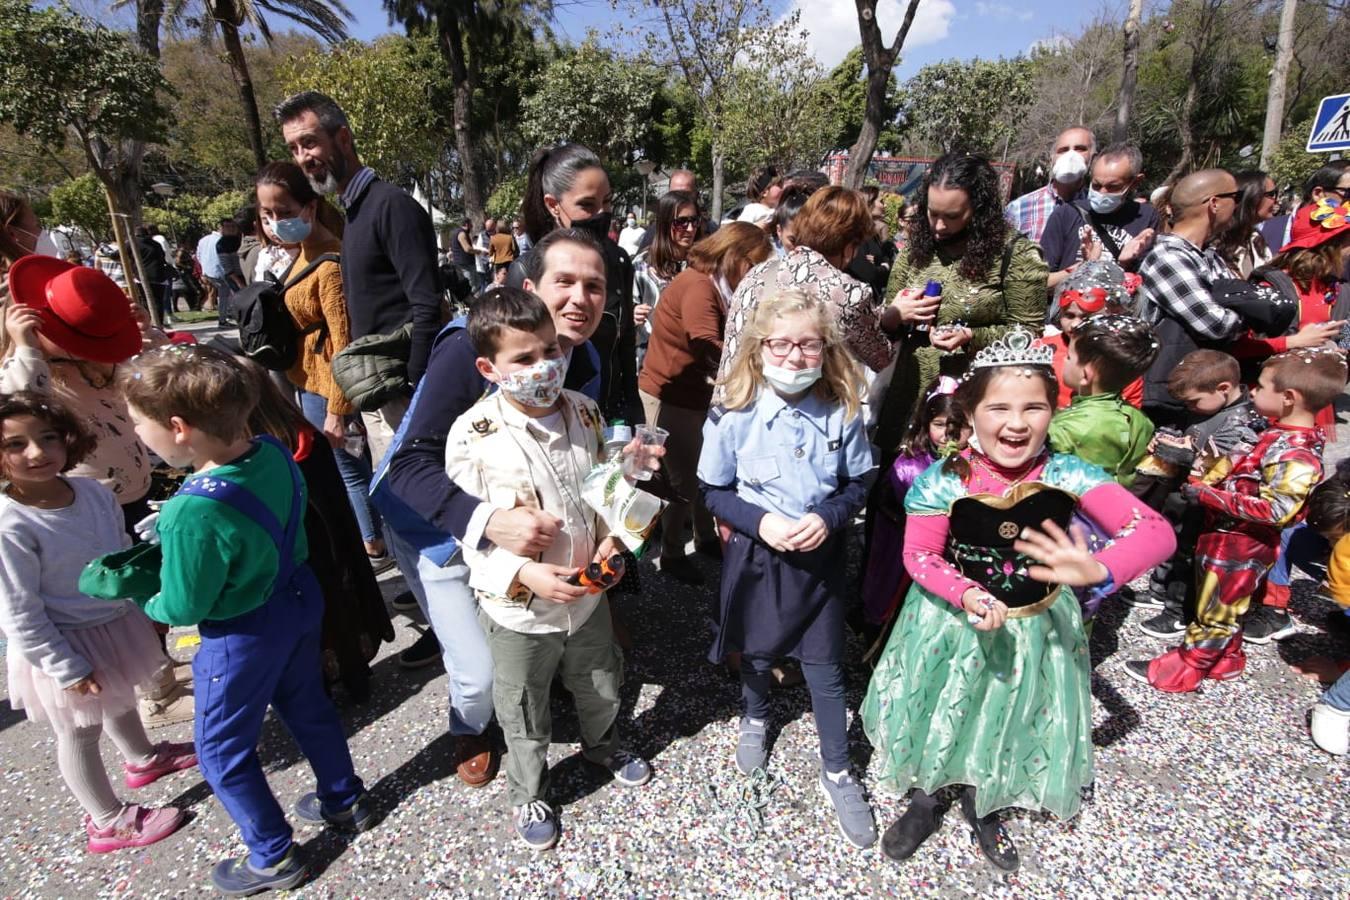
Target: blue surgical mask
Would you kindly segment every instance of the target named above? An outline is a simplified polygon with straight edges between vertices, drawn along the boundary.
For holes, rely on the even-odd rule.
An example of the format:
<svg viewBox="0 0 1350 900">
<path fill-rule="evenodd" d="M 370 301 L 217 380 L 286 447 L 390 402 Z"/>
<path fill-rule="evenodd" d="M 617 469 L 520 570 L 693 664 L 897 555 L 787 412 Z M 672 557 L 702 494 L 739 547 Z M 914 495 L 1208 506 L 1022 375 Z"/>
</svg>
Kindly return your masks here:
<svg viewBox="0 0 1350 900">
<path fill-rule="evenodd" d="M 1108 215 L 1118 210 L 1122 205 L 1125 199 L 1125 192 L 1118 194 L 1103 193 L 1089 187 L 1088 200 L 1093 211 L 1102 215 Z"/>
<path fill-rule="evenodd" d="M 299 244 L 309 237 L 312 227 L 311 223 L 300 217 L 275 220 L 269 224 L 270 230 L 282 244 Z"/>
</svg>

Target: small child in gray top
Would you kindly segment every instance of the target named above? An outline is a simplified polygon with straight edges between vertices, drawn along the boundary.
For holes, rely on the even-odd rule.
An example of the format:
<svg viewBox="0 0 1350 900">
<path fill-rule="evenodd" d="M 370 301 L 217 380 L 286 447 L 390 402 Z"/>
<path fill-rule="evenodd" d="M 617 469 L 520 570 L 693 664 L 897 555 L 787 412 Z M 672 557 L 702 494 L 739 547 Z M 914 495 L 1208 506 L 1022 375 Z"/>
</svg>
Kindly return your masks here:
<svg viewBox="0 0 1350 900">
<path fill-rule="evenodd" d="M 150 743 L 138 714 L 134 689 L 157 673 L 163 653 L 150 621 L 133 603 L 97 601 L 78 591 L 79 574 L 95 556 L 128 547 L 123 515 L 111 491 L 94 480 L 62 476 L 92 449 L 94 440 L 71 413 L 39 394 L 0 395 L 0 626 L 9 642 L 7 657 L 10 701 L 33 721 L 49 720 L 57 736 L 57 768 L 86 813 L 87 847 L 92 853 L 145 845 L 169 835 L 183 823 L 183 811 L 170 807 L 155 809 L 118 801 L 100 756 L 98 741 L 104 727 L 125 758 L 125 783 L 134 789 L 197 762 L 191 744 Z"/>
</svg>

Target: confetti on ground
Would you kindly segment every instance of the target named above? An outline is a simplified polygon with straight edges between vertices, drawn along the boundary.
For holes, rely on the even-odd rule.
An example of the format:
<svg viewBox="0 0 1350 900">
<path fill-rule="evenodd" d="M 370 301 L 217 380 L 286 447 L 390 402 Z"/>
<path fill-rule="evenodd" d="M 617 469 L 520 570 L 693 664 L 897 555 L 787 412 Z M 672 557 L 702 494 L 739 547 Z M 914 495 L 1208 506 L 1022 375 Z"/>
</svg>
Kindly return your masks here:
<svg viewBox="0 0 1350 900">
<path fill-rule="evenodd" d="M 555 698 L 552 799 L 561 807 L 562 838 L 556 850 L 536 855 L 517 843 L 510 827 L 504 776 L 482 789 L 468 789 L 454 776 L 446 727 L 446 677 L 438 667 L 408 672 L 393 657 L 418 636 L 405 617 L 396 616 L 397 644 L 380 649 L 369 702 L 360 706 L 338 696 L 356 763 L 383 818 L 378 827 L 355 838 L 291 822 L 317 877 L 291 895 L 300 898 L 839 898 L 917 896 L 1026 898 L 1245 897 L 1346 897 L 1350 892 L 1350 762 L 1318 752 L 1307 737 L 1305 716 L 1318 690 L 1289 671 L 1288 662 L 1316 653 L 1350 655 L 1350 647 L 1319 631 L 1330 604 L 1296 582 L 1293 611 L 1304 630 L 1281 643 L 1248 648 L 1249 672 L 1237 682 L 1209 683 L 1195 696 L 1163 695 L 1126 677 L 1123 663 L 1164 649 L 1135 626 L 1152 612 L 1108 606 L 1093 633 L 1096 775 L 1095 794 L 1073 822 L 1016 812 L 1007 823 L 1024 859 L 1019 873 L 1004 877 L 985 862 L 956 809 L 945 815 L 939 832 L 904 865 L 845 843 L 816 784 L 817 744 L 805 686 L 775 691 L 772 703 L 777 728 L 768 773 L 781 782 L 767 798 L 757 833 L 727 836 L 728 817 L 709 799 L 743 783 L 733 764 L 740 691 L 734 679 L 706 663 L 710 594 L 671 582 L 644 566 L 646 595 L 617 602 L 636 644 L 627 656 L 623 726 L 631 748 L 652 760 L 656 778 L 644 788 L 624 789 L 580 761 L 570 699 Z M 57 775 L 51 733 L 0 701 L 0 807 L 7 813 L 0 844 L 0 897 L 209 897 L 206 875 L 214 861 L 243 852 L 233 826 L 195 772 L 183 772 L 123 796 L 146 803 L 181 803 L 193 818 L 179 833 L 151 848 L 94 856 L 83 851 L 81 814 Z M 274 789 L 285 807 L 312 788 L 312 775 L 280 725 L 269 721 L 260 750 Z M 881 830 L 904 811 L 904 799 L 878 790 L 872 797 Z M 869 786 L 870 747 L 851 716 L 853 761 Z M 851 666 L 848 701 L 857 708 L 868 673 Z M 153 732 L 154 739 L 190 740 L 191 723 Z M 383 582 L 388 597 L 403 589 L 395 576 Z M 115 767 L 117 751 L 105 741 L 104 759 Z M 696 558 L 711 580 L 717 565 Z"/>
</svg>

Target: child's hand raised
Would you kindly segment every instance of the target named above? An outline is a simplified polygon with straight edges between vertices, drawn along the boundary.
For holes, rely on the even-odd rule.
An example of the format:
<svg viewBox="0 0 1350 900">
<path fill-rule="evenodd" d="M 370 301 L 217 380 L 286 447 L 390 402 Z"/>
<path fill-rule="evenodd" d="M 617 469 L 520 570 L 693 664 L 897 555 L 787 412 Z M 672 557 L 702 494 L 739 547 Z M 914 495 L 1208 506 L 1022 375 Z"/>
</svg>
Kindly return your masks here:
<svg viewBox="0 0 1350 900">
<path fill-rule="evenodd" d="M 15 346 L 41 350 L 38 338 L 42 320 L 38 311 L 32 307 L 13 302 L 5 312 L 5 329 Z"/>
<path fill-rule="evenodd" d="M 814 513 L 808 513 L 794 523 L 792 532 L 789 533 L 788 538 L 792 545 L 792 549 L 803 552 L 813 550 L 819 547 L 829 535 L 829 529 L 822 517 Z"/>
<path fill-rule="evenodd" d="M 101 692 L 101 688 L 92 675 L 84 678 L 72 685 L 66 688 L 66 690 L 77 694 L 98 696 Z"/>
<path fill-rule="evenodd" d="M 797 549 L 789 537 L 798 529 L 798 523 L 774 513 L 767 513 L 760 519 L 759 536 L 762 541 L 773 549 L 782 552 L 789 552 Z"/>
<path fill-rule="evenodd" d="M 571 603 L 588 595 L 588 589 L 583 586 L 570 584 L 565 580 L 578 574 L 577 568 L 531 562 L 523 566 L 517 576 L 517 580 L 537 596 L 555 603 Z"/>
<path fill-rule="evenodd" d="M 1086 538 L 1080 528 L 1074 527 L 1071 536 L 1050 519 L 1042 522 L 1042 531 L 1030 528 L 1023 529 L 1019 540 L 1014 542 L 1014 550 L 1038 561 L 1042 565 L 1032 565 L 1028 571 L 1030 577 L 1038 581 L 1075 587 L 1085 587 L 1099 584 L 1111 576 L 1103 564 L 1094 558 L 1088 547 Z"/>
</svg>

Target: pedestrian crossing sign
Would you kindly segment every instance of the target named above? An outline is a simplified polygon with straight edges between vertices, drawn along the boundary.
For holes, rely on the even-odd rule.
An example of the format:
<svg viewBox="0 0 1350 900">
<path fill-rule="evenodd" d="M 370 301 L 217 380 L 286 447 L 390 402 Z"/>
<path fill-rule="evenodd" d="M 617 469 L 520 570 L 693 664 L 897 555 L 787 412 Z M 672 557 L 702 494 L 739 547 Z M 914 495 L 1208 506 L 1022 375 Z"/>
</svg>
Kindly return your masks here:
<svg viewBox="0 0 1350 900">
<path fill-rule="evenodd" d="M 1350 94 L 1342 94 L 1323 98 L 1316 115 L 1307 145 L 1308 152 L 1325 152 L 1350 149 Z"/>
</svg>

